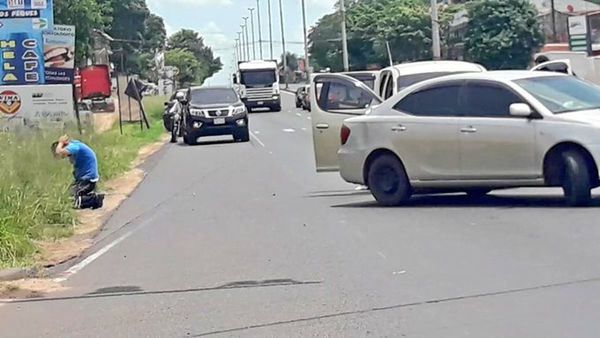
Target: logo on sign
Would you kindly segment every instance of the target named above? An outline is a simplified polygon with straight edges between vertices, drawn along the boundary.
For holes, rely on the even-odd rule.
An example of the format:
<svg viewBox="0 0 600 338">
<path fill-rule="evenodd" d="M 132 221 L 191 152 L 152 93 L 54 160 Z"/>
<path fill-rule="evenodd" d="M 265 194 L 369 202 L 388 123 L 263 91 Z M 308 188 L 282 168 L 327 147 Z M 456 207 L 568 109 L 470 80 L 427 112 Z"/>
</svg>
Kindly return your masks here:
<svg viewBox="0 0 600 338">
<path fill-rule="evenodd" d="M 20 96 L 16 93 L 9 90 L 7 90 L 0 93 L 0 112 L 11 116 L 17 113 L 21 107 L 21 100 Z"/>
<path fill-rule="evenodd" d="M 24 9 L 25 7 L 25 0 L 7 0 L 7 5 L 8 9 Z"/>
<path fill-rule="evenodd" d="M 32 0 L 31 3 L 31 8 L 34 9 L 46 9 L 47 7 L 47 0 Z"/>
</svg>

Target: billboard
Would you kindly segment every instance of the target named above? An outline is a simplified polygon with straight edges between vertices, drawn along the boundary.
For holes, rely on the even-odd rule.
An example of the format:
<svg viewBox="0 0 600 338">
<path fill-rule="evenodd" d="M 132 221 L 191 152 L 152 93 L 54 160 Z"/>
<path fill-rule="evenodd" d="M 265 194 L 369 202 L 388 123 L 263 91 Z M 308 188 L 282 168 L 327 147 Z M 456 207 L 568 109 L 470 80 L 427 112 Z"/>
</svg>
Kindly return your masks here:
<svg viewBox="0 0 600 338">
<path fill-rule="evenodd" d="M 71 85 L 53 85 L 37 86 L 34 85 L 30 86 L 3 86 L 0 90 L 0 131 L 11 131 L 16 129 L 31 128 L 58 127 L 61 128 L 68 124 L 76 122 Z"/>
<path fill-rule="evenodd" d="M 54 25 L 53 30 L 44 32 L 43 39 L 45 75 L 45 82 L 48 84 L 68 84 L 73 83 L 74 78 L 75 40 L 75 26 L 61 25 Z"/>
<path fill-rule="evenodd" d="M 43 31 L 53 28 L 53 11 L 52 0 L 0 0 L 0 85 L 45 84 L 43 44 Z"/>
</svg>

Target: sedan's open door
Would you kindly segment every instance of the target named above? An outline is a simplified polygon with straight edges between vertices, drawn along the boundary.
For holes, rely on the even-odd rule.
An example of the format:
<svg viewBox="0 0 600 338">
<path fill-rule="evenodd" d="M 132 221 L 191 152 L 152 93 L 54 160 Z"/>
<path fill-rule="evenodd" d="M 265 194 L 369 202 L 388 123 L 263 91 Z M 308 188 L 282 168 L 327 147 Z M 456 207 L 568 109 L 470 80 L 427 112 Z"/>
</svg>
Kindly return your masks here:
<svg viewBox="0 0 600 338">
<path fill-rule="evenodd" d="M 566 59 L 556 60 L 544 62 L 532 68 L 531 71 L 543 71 L 556 72 L 571 75 L 575 75 L 573 71 L 572 66 L 570 60 Z"/>
<path fill-rule="evenodd" d="M 361 81 L 342 74 L 318 74 L 313 76 L 311 88 L 311 104 L 312 128 L 316 163 L 316 167 L 318 172 L 339 170 L 337 153 L 341 144 L 340 133 L 343 121 L 351 117 L 364 114 L 370 107 L 382 103 L 381 99 L 368 87 Z"/>
</svg>

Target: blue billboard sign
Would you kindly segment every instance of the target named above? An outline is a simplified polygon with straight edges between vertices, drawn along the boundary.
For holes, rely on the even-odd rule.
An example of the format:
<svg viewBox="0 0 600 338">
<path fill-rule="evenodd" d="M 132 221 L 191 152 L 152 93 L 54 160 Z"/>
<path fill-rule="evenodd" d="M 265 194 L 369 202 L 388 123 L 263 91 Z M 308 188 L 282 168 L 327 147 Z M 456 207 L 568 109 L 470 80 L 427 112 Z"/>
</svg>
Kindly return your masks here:
<svg viewBox="0 0 600 338">
<path fill-rule="evenodd" d="M 53 28 L 53 11 L 52 0 L 0 0 L 0 85 L 45 84 L 44 63 L 43 32 Z"/>
</svg>

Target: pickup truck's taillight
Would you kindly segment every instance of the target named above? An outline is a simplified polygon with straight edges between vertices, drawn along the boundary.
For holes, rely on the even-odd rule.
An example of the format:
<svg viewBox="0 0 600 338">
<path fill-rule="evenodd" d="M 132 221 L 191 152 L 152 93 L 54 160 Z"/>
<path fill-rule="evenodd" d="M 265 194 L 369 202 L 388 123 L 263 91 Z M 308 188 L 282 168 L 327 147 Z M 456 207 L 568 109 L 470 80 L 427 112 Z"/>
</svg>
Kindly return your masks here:
<svg viewBox="0 0 600 338">
<path fill-rule="evenodd" d="M 341 140 L 341 145 L 345 145 L 347 142 L 351 133 L 351 130 L 346 125 L 342 125 L 340 134 Z"/>
</svg>

